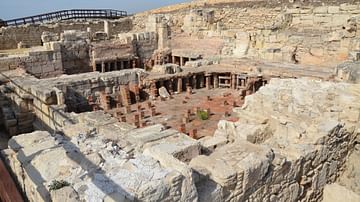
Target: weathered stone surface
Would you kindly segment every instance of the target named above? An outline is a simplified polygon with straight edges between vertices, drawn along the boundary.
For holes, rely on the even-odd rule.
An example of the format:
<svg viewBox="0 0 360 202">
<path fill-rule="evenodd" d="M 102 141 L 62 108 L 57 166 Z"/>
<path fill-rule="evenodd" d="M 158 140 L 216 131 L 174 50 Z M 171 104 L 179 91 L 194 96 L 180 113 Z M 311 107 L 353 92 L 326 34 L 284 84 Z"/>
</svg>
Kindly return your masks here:
<svg viewBox="0 0 360 202">
<path fill-rule="evenodd" d="M 351 191 L 340 185 L 335 183 L 336 184 L 326 185 L 324 191 L 323 202 L 334 202 L 339 201 L 340 196 L 341 198 L 341 200 L 346 201 L 353 202 L 360 201 L 360 195 L 357 194 Z"/>
<path fill-rule="evenodd" d="M 164 98 L 169 98 L 170 96 L 170 95 L 166 88 L 165 87 L 161 87 L 160 89 L 159 87 L 159 95 Z"/>
<path fill-rule="evenodd" d="M 71 187 L 69 186 L 67 186 L 58 190 L 55 190 L 51 192 L 51 197 L 52 201 L 57 202 L 74 202 L 79 201 L 78 195 L 75 190 Z"/>
</svg>

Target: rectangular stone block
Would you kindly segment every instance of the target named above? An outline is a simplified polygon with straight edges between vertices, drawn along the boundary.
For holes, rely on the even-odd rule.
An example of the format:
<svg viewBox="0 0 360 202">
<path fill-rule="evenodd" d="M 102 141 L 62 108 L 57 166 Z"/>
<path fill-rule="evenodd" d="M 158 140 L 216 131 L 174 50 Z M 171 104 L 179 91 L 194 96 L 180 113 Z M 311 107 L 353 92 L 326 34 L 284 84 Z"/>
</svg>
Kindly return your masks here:
<svg viewBox="0 0 360 202">
<path fill-rule="evenodd" d="M 314 19 L 314 23 L 330 23 L 332 20 L 333 19 L 329 16 L 315 16 Z"/>
<path fill-rule="evenodd" d="M 350 15 L 344 14 L 337 14 L 333 15 L 331 23 L 332 26 L 342 26 L 346 25 L 347 22 L 350 17 Z"/>
<path fill-rule="evenodd" d="M 328 13 L 335 14 L 335 13 L 339 13 L 340 11 L 340 7 L 338 6 L 329 6 L 328 9 Z"/>
<path fill-rule="evenodd" d="M 349 11 L 358 9 L 358 6 L 356 5 L 352 5 L 345 3 L 346 4 L 341 4 L 340 7 L 341 10 L 345 11 Z"/>
<path fill-rule="evenodd" d="M 318 14 L 323 14 L 328 12 L 328 7 L 324 6 L 319 6 L 321 7 L 315 7 L 313 11 L 313 13 Z"/>
</svg>

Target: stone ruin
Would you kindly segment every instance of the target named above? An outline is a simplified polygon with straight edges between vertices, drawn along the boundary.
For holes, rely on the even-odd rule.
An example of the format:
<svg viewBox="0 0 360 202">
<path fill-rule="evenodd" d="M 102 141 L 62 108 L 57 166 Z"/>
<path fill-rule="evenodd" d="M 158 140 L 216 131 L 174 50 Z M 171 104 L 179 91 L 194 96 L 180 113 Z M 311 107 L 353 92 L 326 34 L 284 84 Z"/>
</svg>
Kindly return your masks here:
<svg viewBox="0 0 360 202">
<path fill-rule="evenodd" d="M 219 0 L 203 1 L 199 0 L 152 10 L 117 20 L 105 21 L 67 21 L 36 25 L 0 28 L 0 139 L 1 159 L 0 163 L 1 179 L 8 179 L 17 190 L 8 191 L 11 187 L 0 183 L 0 199 L 7 202 L 17 196 L 30 201 L 280 201 L 360 201 L 359 178 L 360 68 L 359 64 L 360 54 L 360 4 L 355 1 L 253 1 Z"/>
</svg>

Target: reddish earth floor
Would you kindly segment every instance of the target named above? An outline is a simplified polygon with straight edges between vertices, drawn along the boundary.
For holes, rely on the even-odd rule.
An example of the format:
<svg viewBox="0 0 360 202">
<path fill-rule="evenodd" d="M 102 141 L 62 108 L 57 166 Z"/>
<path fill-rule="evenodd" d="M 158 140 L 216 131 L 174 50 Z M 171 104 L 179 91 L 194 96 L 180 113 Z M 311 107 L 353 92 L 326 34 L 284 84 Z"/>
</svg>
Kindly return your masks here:
<svg viewBox="0 0 360 202">
<path fill-rule="evenodd" d="M 223 119 L 231 121 L 236 121 L 239 119 L 232 115 L 232 108 L 241 106 L 243 102 L 240 95 L 240 91 L 229 89 L 213 89 L 209 90 L 203 89 L 197 89 L 189 96 L 185 93 L 174 95 L 172 99 L 167 99 L 163 101 L 159 98 L 156 100 L 151 101 L 152 106 L 155 106 L 156 110 L 156 116 L 151 116 L 151 111 L 148 106 L 148 101 L 141 103 L 141 110 L 138 110 L 137 105 L 131 105 L 132 113 L 126 115 L 126 122 L 134 124 L 135 120 L 135 115 L 142 111 L 144 112 L 144 117 L 139 121 L 143 124 L 150 125 L 157 123 L 160 123 L 172 128 L 179 130 L 181 124 L 185 123 L 184 118 L 190 109 L 189 121 L 185 125 L 185 133 L 191 133 L 196 128 L 196 133 L 195 138 L 199 139 L 205 136 L 212 136 L 216 130 L 218 122 Z M 196 108 L 202 110 L 206 110 L 210 109 L 211 114 L 208 120 L 201 120 L 196 113 Z M 110 113 L 114 113 L 117 109 L 109 111 Z M 120 109 L 119 111 L 124 113 L 124 109 Z M 207 99 L 209 95 L 210 99 Z"/>
</svg>

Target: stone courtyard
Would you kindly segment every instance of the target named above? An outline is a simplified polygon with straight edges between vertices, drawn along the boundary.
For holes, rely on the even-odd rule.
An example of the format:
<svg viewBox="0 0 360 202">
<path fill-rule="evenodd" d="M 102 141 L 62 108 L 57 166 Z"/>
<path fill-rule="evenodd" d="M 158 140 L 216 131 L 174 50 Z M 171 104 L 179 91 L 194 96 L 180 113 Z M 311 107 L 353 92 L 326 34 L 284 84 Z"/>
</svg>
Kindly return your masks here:
<svg viewBox="0 0 360 202">
<path fill-rule="evenodd" d="M 171 201 L 249 201 L 360 201 L 359 173 L 360 93 L 360 5 L 358 1 L 313 1 L 197 0 L 122 17 L 118 19 L 86 19 L 53 21 L 22 25 L 11 25 L 0 27 L 0 201 Z"/>
</svg>

